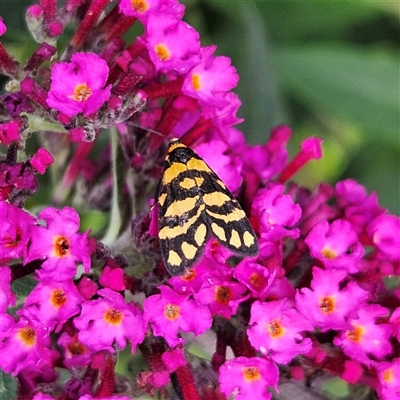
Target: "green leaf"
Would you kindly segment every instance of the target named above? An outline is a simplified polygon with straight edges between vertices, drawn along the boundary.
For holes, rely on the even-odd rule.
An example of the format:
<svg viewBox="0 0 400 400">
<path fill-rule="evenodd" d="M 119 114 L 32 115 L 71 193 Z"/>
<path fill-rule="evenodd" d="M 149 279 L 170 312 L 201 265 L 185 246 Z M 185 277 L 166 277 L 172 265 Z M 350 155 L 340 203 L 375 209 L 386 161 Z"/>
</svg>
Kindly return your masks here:
<svg viewBox="0 0 400 400">
<path fill-rule="evenodd" d="M 13 282 L 12 283 L 12 289 L 15 294 L 20 298 L 24 298 L 24 297 L 28 296 L 38 283 L 38 281 L 30 276 L 25 276 Z"/>
<path fill-rule="evenodd" d="M 373 18 L 382 15 L 388 15 L 388 11 L 383 11 L 381 6 L 376 2 L 369 2 L 362 0 L 340 2 L 340 6 L 337 1 L 274 1 L 256 2 L 257 6 L 265 21 L 274 42 L 279 43 L 291 44 L 318 39 L 320 41 L 325 39 L 340 38 L 346 39 L 349 31 L 356 26 L 369 21 Z"/>
<path fill-rule="evenodd" d="M 399 179 L 400 163 L 400 147 L 390 146 L 385 143 L 374 141 L 361 148 L 357 155 L 350 163 L 341 179 L 352 177 L 365 185 L 368 191 L 376 191 L 379 195 L 379 202 L 382 207 L 388 208 L 391 213 L 400 215 L 400 183 Z"/>
<path fill-rule="evenodd" d="M 238 128 L 245 133 L 250 142 L 264 142 L 269 135 L 269 131 L 272 126 L 287 121 L 278 88 L 276 76 L 272 62 L 272 50 L 265 25 L 254 2 L 221 2 L 207 3 L 209 24 L 212 28 L 212 41 L 218 44 L 218 54 L 230 57 L 240 77 L 238 88 L 233 90 L 239 95 L 242 105 L 238 113 L 246 121 Z"/>
<path fill-rule="evenodd" d="M 397 56 L 388 53 L 364 50 L 358 47 L 313 45 L 287 48 L 278 48 L 276 54 L 277 69 L 281 83 L 299 102 L 323 111 L 336 117 L 353 123 L 362 128 L 371 139 L 379 135 L 379 140 L 398 146 L 399 122 L 399 65 Z"/>
<path fill-rule="evenodd" d="M 5 399 L 9 400 L 16 399 L 17 397 L 17 382 L 15 378 L 5 373 L 1 370 L 0 371 L 0 399 Z"/>
<path fill-rule="evenodd" d="M 90 210 L 82 210 L 80 213 L 81 218 L 80 225 L 80 230 L 83 232 L 91 228 L 90 236 L 94 236 L 98 235 L 104 231 L 107 226 L 108 221 L 108 217 L 107 213 L 97 210 L 94 209 Z"/>
<path fill-rule="evenodd" d="M 347 383 L 343 380 L 337 377 L 330 379 L 321 386 L 323 386 L 323 390 L 336 398 L 344 397 L 348 395 L 349 393 L 349 388 Z"/>
</svg>

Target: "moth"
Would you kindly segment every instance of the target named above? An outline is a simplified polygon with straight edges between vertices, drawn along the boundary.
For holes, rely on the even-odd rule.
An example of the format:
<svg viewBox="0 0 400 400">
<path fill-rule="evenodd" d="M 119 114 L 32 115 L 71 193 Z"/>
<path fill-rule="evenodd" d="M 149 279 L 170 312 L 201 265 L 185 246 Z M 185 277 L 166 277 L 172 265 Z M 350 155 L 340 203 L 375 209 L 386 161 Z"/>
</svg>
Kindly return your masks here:
<svg viewBox="0 0 400 400">
<path fill-rule="evenodd" d="M 160 182 L 157 202 L 159 231 L 158 236 L 160 244 L 161 255 L 168 272 L 172 275 L 180 275 L 195 264 L 199 259 L 209 238 L 213 236 L 224 246 L 240 256 L 255 256 L 258 252 L 258 245 L 257 238 L 245 214 L 240 205 L 220 179 L 202 159 L 192 150 L 186 146 L 178 139 L 173 139 L 170 143 L 165 161 L 163 174 Z"/>
</svg>

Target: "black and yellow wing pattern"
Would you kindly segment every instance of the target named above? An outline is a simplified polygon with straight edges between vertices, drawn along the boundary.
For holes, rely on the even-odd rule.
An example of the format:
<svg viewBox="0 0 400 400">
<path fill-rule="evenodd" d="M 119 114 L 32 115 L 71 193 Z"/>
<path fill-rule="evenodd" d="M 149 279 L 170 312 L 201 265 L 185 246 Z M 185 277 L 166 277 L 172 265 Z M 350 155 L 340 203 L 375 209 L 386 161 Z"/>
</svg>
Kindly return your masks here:
<svg viewBox="0 0 400 400">
<path fill-rule="evenodd" d="M 159 230 L 158 234 L 162 258 L 167 269 L 171 275 L 179 275 L 195 264 L 201 254 L 208 239 L 212 236 L 216 238 L 226 247 L 241 256 L 255 256 L 258 252 L 258 245 L 256 236 L 242 208 L 220 179 L 196 153 L 177 139 L 173 139 L 170 143 L 165 162 L 163 175 L 160 183 L 158 196 Z"/>
</svg>

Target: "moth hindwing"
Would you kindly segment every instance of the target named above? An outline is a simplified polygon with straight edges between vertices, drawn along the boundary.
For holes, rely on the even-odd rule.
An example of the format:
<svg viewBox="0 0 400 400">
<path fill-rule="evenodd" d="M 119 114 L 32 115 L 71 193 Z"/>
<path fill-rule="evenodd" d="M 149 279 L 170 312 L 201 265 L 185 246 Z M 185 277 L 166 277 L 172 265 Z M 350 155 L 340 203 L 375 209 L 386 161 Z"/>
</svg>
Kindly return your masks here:
<svg viewBox="0 0 400 400">
<path fill-rule="evenodd" d="M 238 254 L 244 256 L 255 256 L 258 252 L 258 245 L 256 236 L 244 212 L 238 202 L 218 177 L 202 159 L 193 151 L 177 139 L 173 139 L 170 143 L 164 166 L 164 170 L 160 184 L 158 196 L 159 230 L 158 234 L 162 258 L 167 269 L 171 275 L 179 275 L 192 266 L 199 258 L 209 237 L 214 236 L 226 247 Z"/>
</svg>

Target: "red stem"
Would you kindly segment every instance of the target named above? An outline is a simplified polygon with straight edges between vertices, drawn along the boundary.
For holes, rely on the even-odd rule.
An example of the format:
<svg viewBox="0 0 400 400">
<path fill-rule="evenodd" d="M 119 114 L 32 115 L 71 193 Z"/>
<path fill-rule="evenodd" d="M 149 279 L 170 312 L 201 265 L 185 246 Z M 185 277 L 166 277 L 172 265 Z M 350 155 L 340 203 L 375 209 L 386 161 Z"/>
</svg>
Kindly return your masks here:
<svg viewBox="0 0 400 400">
<path fill-rule="evenodd" d="M 71 46 L 75 49 L 80 48 L 83 44 L 88 34 L 93 27 L 103 11 L 108 4 L 110 0 L 93 0 L 93 1 L 88 10 L 83 20 L 79 26 L 74 36 L 71 41 Z"/>
</svg>

